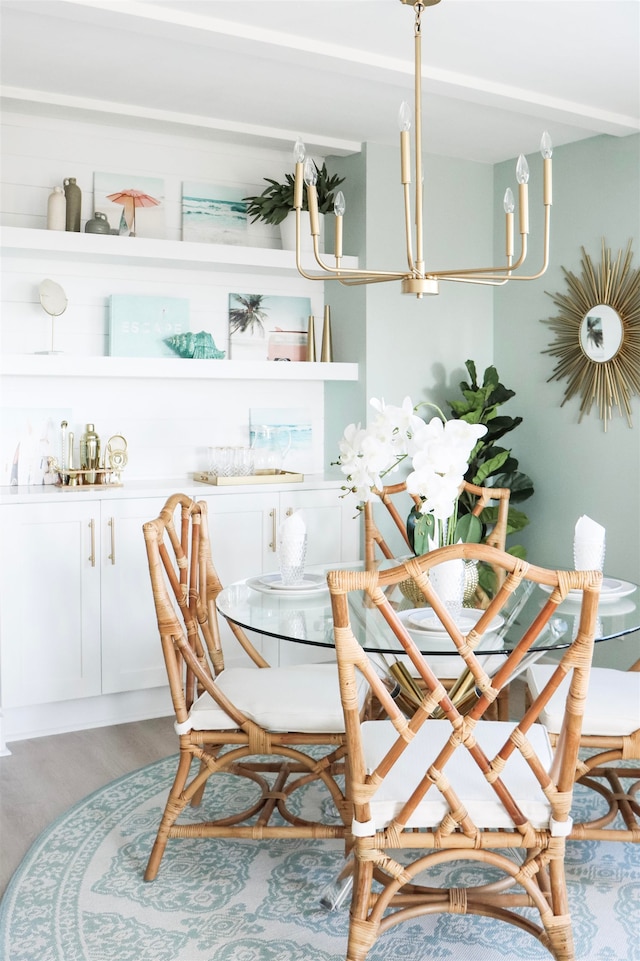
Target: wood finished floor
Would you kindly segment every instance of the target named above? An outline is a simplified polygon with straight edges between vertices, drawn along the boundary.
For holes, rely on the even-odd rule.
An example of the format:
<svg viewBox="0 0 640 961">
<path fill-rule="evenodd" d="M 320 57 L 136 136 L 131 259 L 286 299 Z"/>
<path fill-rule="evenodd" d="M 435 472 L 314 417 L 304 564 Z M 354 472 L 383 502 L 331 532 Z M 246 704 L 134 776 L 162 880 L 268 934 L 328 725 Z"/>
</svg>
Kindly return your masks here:
<svg viewBox="0 0 640 961">
<path fill-rule="evenodd" d="M 75 803 L 99 788 L 122 775 L 177 752 L 178 745 L 173 726 L 173 716 L 145 721 L 8 743 L 12 755 L 0 757 L 0 896 L 4 893 L 8 882 L 32 843 L 47 826 Z"/>
</svg>

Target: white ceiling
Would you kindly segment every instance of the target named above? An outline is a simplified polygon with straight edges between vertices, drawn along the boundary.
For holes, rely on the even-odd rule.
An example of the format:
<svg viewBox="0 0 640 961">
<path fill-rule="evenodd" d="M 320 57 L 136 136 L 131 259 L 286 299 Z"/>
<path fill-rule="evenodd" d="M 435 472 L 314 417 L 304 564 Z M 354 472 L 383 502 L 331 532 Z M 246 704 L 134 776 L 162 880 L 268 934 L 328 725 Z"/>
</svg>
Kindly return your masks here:
<svg viewBox="0 0 640 961">
<path fill-rule="evenodd" d="M 41 98 L 60 104 L 146 116 L 229 131 L 260 133 L 283 144 L 299 135 L 311 146 L 330 152 L 350 152 L 366 141 L 397 144 L 397 109 L 403 98 L 413 103 L 413 10 L 396 0 L 0 0 L 1 78 L 5 95 L 19 101 Z M 640 0 L 444 0 L 422 14 L 424 148 L 429 152 L 493 163 L 536 150 L 543 129 L 548 129 L 556 146 L 600 134 L 623 136 L 640 130 Z"/>
</svg>

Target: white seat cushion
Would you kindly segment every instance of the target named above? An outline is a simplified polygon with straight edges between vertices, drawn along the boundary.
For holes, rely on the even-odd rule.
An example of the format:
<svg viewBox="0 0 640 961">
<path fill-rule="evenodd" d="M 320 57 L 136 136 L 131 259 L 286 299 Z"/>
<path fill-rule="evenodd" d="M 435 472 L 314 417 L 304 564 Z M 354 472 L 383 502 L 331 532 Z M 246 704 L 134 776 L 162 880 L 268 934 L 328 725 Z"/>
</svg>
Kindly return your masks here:
<svg viewBox="0 0 640 961">
<path fill-rule="evenodd" d="M 640 725 L 640 673 L 604 668 L 592 668 L 583 721 L 582 731 L 584 735 L 621 736 L 632 734 Z M 564 705 L 570 680 L 567 676 L 539 716 L 541 721 L 552 733 L 559 733 L 563 719 Z M 535 665 L 527 669 L 527 682 L 533 699 L 537 697 L 548 681 L 555 669 L 553 665 Z"/>
<path fill-rule="evenodd" d="M 233 668 L 223 671 L 216 680 L 216 684 L 229 700 L 253 721 L 271 732 L 344 733 L 344 720 L 340 697 L 337 666 L 334 662 L 324 664 L 296 665 L 279 668 Z M 196 730 L 219 730 L 236 729 L 236 724 L 218 706 L 208 693 L 204 692 L 193 705 L 190 714 L 191 727 Z M 362 707 L 368 692 L 368 683 L 362 677 L 358 686 L 359 703 Z"/>
<path fill-rule="evenodd" d="M 381 785 L 371 802 L 371 814 L 377 830 L 385 827 L 399 811 L 422 777 L 427 767 L 451 735 L 451 724 L 446 720 L 429 720 L 422 727 Z M 513 823 L 497 796 L 464 746 L 460 746 L 444 767 L 444 772 L 478 828 L 513 828 Z M 521 810 L 536 828 L 548 827 L 551 810 L 549 803 L 525 760 L 516 750 L 505 767 L 502 778 Z M 363 746 L 367 770 L 371 772 L 397 738 L 397 733 L 389 720 L 362 723 Z M 438 788 L 433 786 L 419 804 L 407 823 L 407 827 L 433 827 L 438 825 L 449 809 Z M 514 725 L 508 722 L 480 721 L 475 730 L 476 738 L 487 756 L 493 757 L 508 737 Z M 552 761 L 552 748 L 545 728 L 536 723 L 530 731 L 528 738 L 546 770 L 550 769 Z"/>
</svg>

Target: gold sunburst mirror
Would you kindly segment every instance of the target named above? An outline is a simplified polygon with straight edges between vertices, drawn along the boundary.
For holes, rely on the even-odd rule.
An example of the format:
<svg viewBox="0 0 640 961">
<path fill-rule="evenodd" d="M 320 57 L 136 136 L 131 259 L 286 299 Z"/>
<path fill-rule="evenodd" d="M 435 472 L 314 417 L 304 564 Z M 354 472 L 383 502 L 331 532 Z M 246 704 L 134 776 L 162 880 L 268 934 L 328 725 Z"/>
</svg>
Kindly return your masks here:
<svg viewBox="0 0 640 961">
<path fill-rule="evenodd" d="M 631 268 L 632 254 L 630 240 L 625 253 L 619 251 L 615 261 L 602 240 L 601 263 L 597 267 L 582 247 L 582 274 L 578 276 L 562 268 L 570 291 L 565 294 L 549 294 L 560 311 L 557 316 L 544 320 L 554 331 L 556 339 L 544 352 L 559 359 L 548 382 L 563 379 L 568 381 L 561 407 L 576 394 L 580 399 L 579 421 L 590 412 L 595 401 L 606 431 L 615 404 L 631 428 L 631 397 L 640 395 L 640 268 Z"/>
</svg>

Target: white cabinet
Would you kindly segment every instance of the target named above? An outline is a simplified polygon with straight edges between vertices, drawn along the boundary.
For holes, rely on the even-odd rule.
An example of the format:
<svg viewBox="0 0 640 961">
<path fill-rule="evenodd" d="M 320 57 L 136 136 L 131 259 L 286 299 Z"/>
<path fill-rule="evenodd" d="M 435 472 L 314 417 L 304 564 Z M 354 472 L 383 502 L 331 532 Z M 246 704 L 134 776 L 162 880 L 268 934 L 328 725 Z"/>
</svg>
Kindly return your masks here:
<svg viewBox="0 0 640 961">
<path fill-rule="evenodd" d="M 74 502 L 19 505 L 1 508 L 0 519 L 3 545 L 0 576 L 2 602 L 0 647 L 3 708 L 88 697 L 101 693 L 100 635 L 100 502 Z"/>
<path fill-rule="evenodd" d="M 144 523 L 157 517 L 164 504 L 165 498 L 143 498 L 139 499 L 103 501 L 101 507 L 101 642 L 102 694 L 108 694 L 162 686 L 166 684 L 166 672 L 157 627 L 156 616 L 150 584 L 146 551 L 142 527 Z"/>
<path fill-rule="evenodd" d="M 53 491 L 31 501 L 0 505 L 0 532 L 3 548 L 0 560 L 0 692 L 5 721 L 16 711 L 20 714 L 20 730 L 29 733 L 29 709 L 34 711 L 33 730 L 40 734 L 83 727 L 83 717 L 92 723 L 114 723 L 122 719 L 122 703 L 126 704 L 127 719 L 142 718 L 163 702 L 166 677 L 150 586 L 142 524 L 158 515 L 173 487 L 152 496 L 133 496 L 124 490 L 101 498 L 97 493 Z M 308 564 L 355 560 L 359 557 L 360 525 L 339 495 L 338 485 L 290 491 L 250 487 L 237 491 L 179 485 L 186 493 L 208 502 L 213 559 L 223 584 L 277 568 L 276 537 L 279 521 L 291 511 L 303 508 L 308 532 Z M 268 638 L 257 638 L 257 646 L 273 665 L 318 657 L 318 650 Z M 56 705 L 59 710 L 48 731 L 47 717 Z"/>
</svg>

